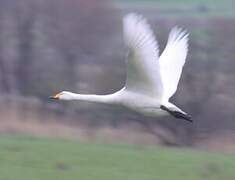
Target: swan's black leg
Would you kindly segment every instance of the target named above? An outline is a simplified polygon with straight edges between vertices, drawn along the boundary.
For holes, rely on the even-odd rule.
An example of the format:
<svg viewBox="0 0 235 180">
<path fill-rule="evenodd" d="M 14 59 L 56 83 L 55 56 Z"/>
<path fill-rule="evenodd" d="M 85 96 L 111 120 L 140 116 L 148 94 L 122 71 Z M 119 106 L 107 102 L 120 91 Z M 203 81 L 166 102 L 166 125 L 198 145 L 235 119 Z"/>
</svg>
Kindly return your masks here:
<svg viewBox="0 0 235 180">
<path fill-rule="evenodd" d="M 183 119 L 190 122 L 193 122 L 192 117 L 190 115 L 182 113 L 183 112 L 177 111 L 173 111 L 168 108 L 165 106 L 161 105 L 160 108 L 165 111 L 166 111 L 170 114 L 176 118 L 181 119 Z"/>
</svg>

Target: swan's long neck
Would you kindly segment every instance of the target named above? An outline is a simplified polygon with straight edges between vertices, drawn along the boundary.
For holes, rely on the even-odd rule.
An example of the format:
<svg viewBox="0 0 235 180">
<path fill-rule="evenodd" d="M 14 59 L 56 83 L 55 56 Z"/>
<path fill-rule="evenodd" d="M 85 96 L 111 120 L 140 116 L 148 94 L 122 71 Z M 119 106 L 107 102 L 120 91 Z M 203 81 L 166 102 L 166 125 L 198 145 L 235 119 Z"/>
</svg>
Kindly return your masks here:
<svg viewBox="0 0 235 180">
<path fill-rule="evenodd" d="M 108 104 L 114 104 L 115 102 L 112 94 L 105 95 L 101 95 L 87 94 L 79 94 L 71 93 L 71 100 L 77 100 L 91 102 L 105 103 Z"/>
</svg>

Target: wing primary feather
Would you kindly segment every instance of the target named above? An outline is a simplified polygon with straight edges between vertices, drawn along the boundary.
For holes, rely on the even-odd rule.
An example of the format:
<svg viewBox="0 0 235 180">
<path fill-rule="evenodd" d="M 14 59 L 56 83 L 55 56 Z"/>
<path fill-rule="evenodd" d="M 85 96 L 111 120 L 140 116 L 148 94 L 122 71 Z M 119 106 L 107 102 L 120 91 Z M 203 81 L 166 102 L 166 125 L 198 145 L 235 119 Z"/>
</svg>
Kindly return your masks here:
<svg viewBox="0 0 235 180">
<path fill-rule="evenodd" d="M 160 57 L 160 66 L 161 76 L 163 81 L 164 95 L 163 95 L 165 100 L 168 101 L 168 100 L 175 92 L 177 88 L 178 84 L 181 74 L 183 66 L 184 66 L 188 50 L 188 37 L 189 35 L 187 31 L 182 29 L 183 28 L 173 27 L 169 35 L 168 41 L 165 49 Z"/>
<path fill-rule="evenodd" d="M 123 22 L 124 39 L 129 49 L 129 52 L 127 64 L 127 69 L 126 88 L 135 92 L 142 93 L 160 98 L 162 94 L 162 85 L 159 66 L 158 55 L 159 54 L 158 45 L 157 41 L 155 39 L 154 34 L 147 21 L 147 20 L 140 15 L 134 13 L 130 13 L 124 17 Z"/>
</svg>

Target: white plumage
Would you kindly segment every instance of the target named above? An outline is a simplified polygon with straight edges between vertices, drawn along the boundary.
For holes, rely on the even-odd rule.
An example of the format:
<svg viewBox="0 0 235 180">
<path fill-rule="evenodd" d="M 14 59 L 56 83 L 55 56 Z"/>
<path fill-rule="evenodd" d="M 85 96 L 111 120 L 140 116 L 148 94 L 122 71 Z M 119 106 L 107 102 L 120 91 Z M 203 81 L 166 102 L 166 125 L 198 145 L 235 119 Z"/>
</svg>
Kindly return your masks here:
<svg viewBox="0 0 235 180">
<path fill-rule="evenodd" d="M 175 27 L 171 30 L 166 47 L 161 56 L 159 61 L 162 81 L 164 89 L 164 94 L 163 98 L 168 101 L 168 100 L 176 91 L 177 87 L 181 74 L 183 66 L 185 63 L 186 57 L 188 50 L 188 34 L 180 29 L 176 27 Z"/>
<path fill-rule="evenodd" d="M 159 53 L 158 44 L 154 37 L 154 34 L 146 20 L 142 16 L 132 13 L 124 16 L 123 23 L 124 41 L 128 47 L 127 74 L 125 87 L 115 93 L 106 95 L 87 95 L 77 94 L 65 91 L 63 91 L 51 97 L 52 99 L 73 100 L 78 100 L 121 105 L 141 113 L 148 116 L 156 116 L 170 114 L 177 118 L 186 119 L 184 120 L 192 121 L 190 116 L 174 105 L 169 102 L 169 98 L 175 93 L 181 74 L 183 66 L 185 62 L 188 49 L 188 33 L 179 28 L 175 27 L 171 30 L 166 47 L 161 56 L 159 58 Z"/>
<path fill-rule="evenodd" d="M 159 54 L 158 45 L 155 39 L 152 31 L 147 23 L 145 19 L 138 15 L 134 14 L 129 14 L 124 18 L 123 23 L 124 35 L 124 39 L 127 45 L 129 50 L 128 55 L 127 65 L 127 69 L 126 88 L 131 91 L 136 92 L 142 93 L 146 95 L 153 96 L 161 98 L 163 90 L 160 73 L 160 69 L 158 60 Z"/>
</svg>

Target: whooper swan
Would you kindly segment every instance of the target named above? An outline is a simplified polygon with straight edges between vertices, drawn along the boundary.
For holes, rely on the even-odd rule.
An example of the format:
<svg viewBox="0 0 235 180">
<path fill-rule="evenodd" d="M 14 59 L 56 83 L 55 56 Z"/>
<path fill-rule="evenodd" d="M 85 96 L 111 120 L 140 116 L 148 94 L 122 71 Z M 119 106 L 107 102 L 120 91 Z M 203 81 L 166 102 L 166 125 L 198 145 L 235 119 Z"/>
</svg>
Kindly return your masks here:
<svg viewBox="0 0 235 180">
<path fill-rule="evenodd" d="M 171 30 L 166 47 L 161 56 L 159 58 L 159 53 L 158 44 L 154 37 L 154 34 L 146 20 L 138 14 L 130 13 L 123 18 L 123 25 L 124 39 L 129 51 L 128 53 L 127 66 L 127 74 L 125 86 L 120 90 L 112 94 L 102 95 L 82 94 L 78 94 L 66 91 L 63 91 L 51 97 L 52 99 L 63 100 L 74 100 L 96 102 L 108 104 L 121 105 L 145 115 L 155 117 L 163 115 L 172 115 L 176 118 L 183 119 L 192 122 L 191 116 L 189 115 L 173 104 L 169 102 L 169 98 L 176 92 L 177 87 L 181 74 L 183 66 L 185 62 L 188 49 L 188 33 L 179 28 L 175 27 Z"/>
</svg>

